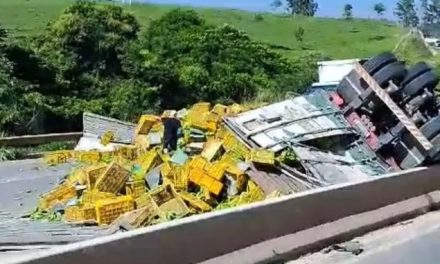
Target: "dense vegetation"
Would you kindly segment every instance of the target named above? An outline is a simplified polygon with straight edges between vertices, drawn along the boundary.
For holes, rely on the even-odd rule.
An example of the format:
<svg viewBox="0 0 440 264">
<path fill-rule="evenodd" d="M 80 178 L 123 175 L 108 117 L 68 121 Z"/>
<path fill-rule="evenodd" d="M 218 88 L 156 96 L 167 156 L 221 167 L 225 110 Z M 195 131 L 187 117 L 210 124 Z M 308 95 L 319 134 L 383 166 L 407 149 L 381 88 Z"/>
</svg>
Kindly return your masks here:
<svg viewBox="0 0 440 264">
<path fill-rule="evenodd" d="M 83 111 L 89 111 L 126 120 L 133 120 L 141 113 L 172 108 L 181 108 L 200 100 L 225 103 L 264 99 L 273 99 L 283 95 L 288 91 L 300 91 L 314 80 L 317 55 L 309 52 L 290 60 L 271 50 L 267 45 L 254 41 L 245 33 L 229 25 L 215 26 L 209 24 L 194 11 L 176 9 L 153 21 L 146 30 L 140 32 L 140 25 L 136 18 L 119 6 L 97 4 L 87 1 L 78 1 L 63 11 L 61 15 L 50 23 L 45 30 L 26 45 L 9 41 L 4 30 L 1 35 L 0 64 L 0 124 L 4 132 L 18 134 L 36 132 L 36 133 L 79 129 L 79 119 Z"/>
</svg>

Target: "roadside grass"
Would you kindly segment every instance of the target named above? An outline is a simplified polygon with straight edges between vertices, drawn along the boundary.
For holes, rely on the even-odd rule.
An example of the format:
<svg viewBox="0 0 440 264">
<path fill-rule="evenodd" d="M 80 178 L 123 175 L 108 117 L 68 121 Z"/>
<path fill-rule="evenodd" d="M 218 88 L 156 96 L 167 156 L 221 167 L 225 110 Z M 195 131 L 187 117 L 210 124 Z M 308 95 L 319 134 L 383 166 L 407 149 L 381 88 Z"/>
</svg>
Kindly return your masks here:
<svg viewBox="0 0 440 264">
<path fill-rule="evenodd" d="M 366 58 L 381 52 L 392 50 L 403 33 L 403 29 L 392 22 L 362 19 L 354 19 L 349 21 L 341 19 L 323 18 L 292 17 L 281 14 L 264 13 L 258 14 L 238 10 L 195 8 L 197 12 L 210 23 L 216 25 L 227 23 L 247 32 L 252 37 L 257 40 L 268 44 L 274 49 L 288 57 L 293 57 L 304 52 L 311 51 L 321 53 L 323 58 L 341 59 L 350 58 Z M 19 40 L 29 36 L 34 36 L 42 32 L 49 21 L 57 17 L 74 0 L 0 0 L 0 24 Z M 124 6 L 135 15 L 145 30 L 151 21 L 158 18 L 165 13 L 176 6 L 168 5 L 134 4 L 133 6 Z M 305 30 L 303 41 L 298 41 L 295 37 L 295 32 L 300 26 Z"/>
</svg>

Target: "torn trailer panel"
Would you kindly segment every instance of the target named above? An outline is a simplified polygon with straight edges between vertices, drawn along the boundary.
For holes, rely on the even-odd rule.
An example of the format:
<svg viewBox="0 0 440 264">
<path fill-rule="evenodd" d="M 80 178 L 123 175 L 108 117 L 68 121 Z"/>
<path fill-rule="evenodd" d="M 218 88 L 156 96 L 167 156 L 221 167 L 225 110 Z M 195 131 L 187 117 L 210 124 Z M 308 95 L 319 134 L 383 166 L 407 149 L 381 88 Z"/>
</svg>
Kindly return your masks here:
<svg viewBox="0 0 440 264">
<path fill-rule="evenodd" d="M 390 171 L 385 164 L 365 143 L 358 133 L 345 119 L 342 112 L 337 110 L 331 101 L 328 92 L 321 91 L 315 93 L 297 97 L 269 105 L 234 116 L 225 118 L 225 124 L 246 144 L 252 148 L 267 149 L 278 152 L 288 149 L 292 150 L 297 156 L 297 163 L 293 165 L 282 164 L 277 173 L 256 169 L 259 174 L 271 176 L 264 181 L 264 177 L 255 177 L 255 172 L 249 173 L 250 177 L 260 181 L 259 185 L 266 186 L 271 186 L 275 185 L 282 190 L 291 185 L 283 183 L 284 179 L 293 184 L 289 192 L 296 192 L 300 190 L 309 189 L 353 181 L 364 180 L 370 177 L 384 174 Z"/>
<path fill-rule="evenodd" d="M 298 143 L 321 138 L 325 138 L 334 136 L 349 135 L 354 133 L 352 128 L 338 109 L 333 106 L 324 92 L 319 92 L 307 95 L 295 97 L 241 114 L 237 116 L 224 118 L 226 125 L 232 130 L 251 147 L 269 149 L 277 152 L 287 148 L 286 142 L 293 142 Z"/>
</svg>

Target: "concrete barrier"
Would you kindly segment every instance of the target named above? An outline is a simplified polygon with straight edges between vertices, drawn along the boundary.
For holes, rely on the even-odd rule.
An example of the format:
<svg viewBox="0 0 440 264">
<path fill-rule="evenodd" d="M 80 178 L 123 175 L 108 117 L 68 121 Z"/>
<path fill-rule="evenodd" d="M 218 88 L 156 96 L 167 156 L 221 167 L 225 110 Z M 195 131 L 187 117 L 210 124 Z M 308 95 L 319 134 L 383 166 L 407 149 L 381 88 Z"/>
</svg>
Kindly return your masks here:
<svg viewBox="0 0 440 264">
<path fill-rule="evenodd" d="M 56 248 L 43 253 L 37 253 L 18 259 L 13 263 L 64 264 L 76 263 L 89 264 L 101 262 L 108 264 L 125 263 L 135 264 L 154 263 L 193 263 L 205 260 L 267 240 L 293 233 L 349 216 L 372 210 L 430 192 L 440 188 L 440 165 L 428 168 L 420 168 L 357 183 L 340 185 L 290 196 L 233 209 L 196 216 L 151 227 Z"/>
<path fill-rule="evenodd" d="M 44 144 L 53 142 L 68 141 L 78 141 L 82 137 L 83 133 L 81 132 L 74 132 L 70 133 L 62 133 L 46 134 L 36 135 L 16 136 L 10 137 L 0 138 L 0 147 L 6 146 L 11 147 L 27 146 Z"/>
</svg>

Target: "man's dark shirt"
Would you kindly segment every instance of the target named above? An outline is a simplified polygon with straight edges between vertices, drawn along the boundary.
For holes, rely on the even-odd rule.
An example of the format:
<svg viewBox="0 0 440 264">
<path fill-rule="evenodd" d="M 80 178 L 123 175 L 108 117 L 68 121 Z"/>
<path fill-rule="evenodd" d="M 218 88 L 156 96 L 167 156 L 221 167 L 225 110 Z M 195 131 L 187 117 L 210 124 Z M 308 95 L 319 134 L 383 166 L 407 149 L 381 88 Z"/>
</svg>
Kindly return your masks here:
<svg viewBox="0 0 440 264">
<path fill-rule="evenodd" d="M 171 150 L 175 150 L 177 146 L 178 134 L 178 132 L 181 126 L 181 124 L 179 120 L 175 118 L 163 118 L 162 120 L 164 127 L 164 144 L 165 148 L 170 148 Z"/>
</svg>

